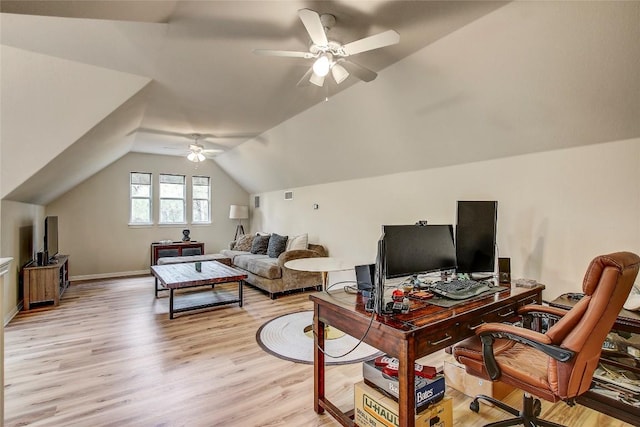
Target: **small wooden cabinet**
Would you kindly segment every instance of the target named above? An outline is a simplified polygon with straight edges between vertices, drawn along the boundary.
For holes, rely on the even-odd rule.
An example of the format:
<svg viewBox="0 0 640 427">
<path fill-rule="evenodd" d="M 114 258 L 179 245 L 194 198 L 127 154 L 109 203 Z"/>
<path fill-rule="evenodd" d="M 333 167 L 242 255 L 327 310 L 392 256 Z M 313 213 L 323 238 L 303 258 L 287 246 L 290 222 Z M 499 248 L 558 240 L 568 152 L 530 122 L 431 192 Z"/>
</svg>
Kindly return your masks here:
<svg viewBox="0 0 640 427">
<path fill-rule="evenodd" d="M 35 304 L 39 304 L 51 303 L 55 306 L 59 305 L 60 298 L 69 285 L 68 266 L 68 261 L 69 257 L 66 255 L 58 255 L 52 263 L 43 266 L 31 265 L 24 268 L 22 272 L 24 301 L 24 310 L 31 310 Z"/>
<path fill-rule="evenodd" d="M 180 241 L 178 242 L 165 243 L 157 242 L 151 243 L 151 256 L 150 265 L 157 265 L 158 258 L 169 257 L 200 255 L 204 254 L 204 243 L 202 242 L 193 241 L 185 242 Z"/>
</svg>

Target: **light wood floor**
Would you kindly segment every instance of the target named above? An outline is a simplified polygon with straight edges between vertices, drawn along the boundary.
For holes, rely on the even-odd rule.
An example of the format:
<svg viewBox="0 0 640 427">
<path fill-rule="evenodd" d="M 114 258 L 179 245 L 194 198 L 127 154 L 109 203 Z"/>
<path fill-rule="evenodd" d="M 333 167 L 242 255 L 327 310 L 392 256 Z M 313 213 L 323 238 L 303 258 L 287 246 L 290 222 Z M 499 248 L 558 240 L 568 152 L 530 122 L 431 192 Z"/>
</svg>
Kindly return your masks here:
<svg viewBox="0 0 640 427">
<path fill-rule="evenodd" d="M 313 366 L 284 361 L 264 352 L 255 341 L 256 330 L 265 322 L 282 314 L 313 308 L 306 293 L 288 296 L 273 301 L 251 287 L 246 287 L 245 307 L 229 306 L 168 320 L 168 298 L 154 298 L 152 277 L 140 277 L 72 284 L 64 296 L 60 306 L 54 309 L 17 315 L 5 329 L 5 426 L 306 426 L 338 426 L 329 415 L 317 415 L 313 410 Z M 572 427 L 629 425 L 579 406 L 571 408 L 562 403 L 552 405 L 543 401 L 543 417 Z M 327 394 L 345 410 L 353 407 L 353 384 L 361 379 L 361 364 L 327 367 Z M 474 427 L 506 417 L 500 411 L 483 405 L 479 415 L 468 410 L 469 399 L 451 388 L 446 393 L 454 398 L 454 426 Z M 522 395 L 517 391 L 508 396 L 507 403 L 518 406 Z M 443 359 L 441 354 L 434 357 L 434 364 Z"/>
</svg>

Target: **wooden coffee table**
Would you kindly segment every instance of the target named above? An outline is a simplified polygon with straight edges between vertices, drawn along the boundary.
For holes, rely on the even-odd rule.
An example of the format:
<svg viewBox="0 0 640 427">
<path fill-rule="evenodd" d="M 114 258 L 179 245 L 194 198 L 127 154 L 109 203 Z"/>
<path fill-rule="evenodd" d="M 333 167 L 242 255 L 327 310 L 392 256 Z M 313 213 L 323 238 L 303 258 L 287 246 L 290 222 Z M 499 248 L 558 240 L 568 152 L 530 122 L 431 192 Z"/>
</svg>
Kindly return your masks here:
<svg viewBox="0 0 640 427">
<path fill-rule="evenodd" d="M 201 271 L 196 270 L 196 263 L 183 263 L 151 266 L 151 272 L 163 287 L 170 291 L 169 319 L 174 319 L 174 313 L 196 310 L 222 305 L 238 303 L 241 308 L 243 304 L 243 285 L 247 275 L 243 272 L 216 261 L 201 262 Z M 232 282 L 238 282 L 238 296 L 231 295 L 227 292 L 210 290 L 203 299 L 201 294 L 194 304 L 180 304 L 175 300 L 174 291 L 178 289 L 206 286 Z M 195 298 L 185 298 L 185 300 L 192 300 Z"/>
</svg>

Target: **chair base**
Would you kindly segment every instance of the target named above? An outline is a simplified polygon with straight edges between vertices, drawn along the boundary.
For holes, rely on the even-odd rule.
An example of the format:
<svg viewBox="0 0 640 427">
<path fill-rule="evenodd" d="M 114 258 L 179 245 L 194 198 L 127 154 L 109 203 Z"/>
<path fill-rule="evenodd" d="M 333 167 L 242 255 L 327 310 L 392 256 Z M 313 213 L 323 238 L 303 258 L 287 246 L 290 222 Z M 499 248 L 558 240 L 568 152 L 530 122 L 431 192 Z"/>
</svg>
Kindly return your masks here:
<svg viewBox="0 0 640 427">
<path fill-rule="evenodd" d="M 564 427 L 566 426 L 537 418 L 541 412 L 541 402 L 526 392 L 523 396 L 523 406 L 521 411 L 511 407 L 496 399 L 485 395 L 477 395 L 470 405 L 470 409 L 475 412 L 479 412 L 479 400 L 483 400 L 491 403 L 502 410 L 517 417 L 484 425 L 484 427 L 501 427 L 523 425 L 526 427 Z"/>
</svg>

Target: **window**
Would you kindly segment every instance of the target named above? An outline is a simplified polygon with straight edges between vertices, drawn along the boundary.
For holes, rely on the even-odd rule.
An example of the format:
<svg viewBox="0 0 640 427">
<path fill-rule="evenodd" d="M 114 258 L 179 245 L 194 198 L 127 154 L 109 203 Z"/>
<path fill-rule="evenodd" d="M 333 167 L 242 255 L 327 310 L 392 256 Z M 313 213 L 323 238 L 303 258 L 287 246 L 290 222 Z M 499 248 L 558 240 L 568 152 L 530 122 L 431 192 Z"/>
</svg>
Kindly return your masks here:
<svg viewBox="0 0 640 427">
<path fill-rule="evenodd" d="M 202 176 L 192 176 L 192 223 L 210 223 L 210 178 Z"/>
<path fill-rule="evenodd" d="M 148 224 L 152 223 L 151 210 L 152 206 L 151 199 L 151 173 L 131 172 L 130 175 L 130 224 Z"/>
<path fill-rule="evenodd" d="M 159 213 L 159 224 L 170 224 L 185 223 L 185 205 L 186 198 L 185 195 L 185 175 L 174 175 L 160 174 L 159 179 L 160 198 Z"/>
</svg>

